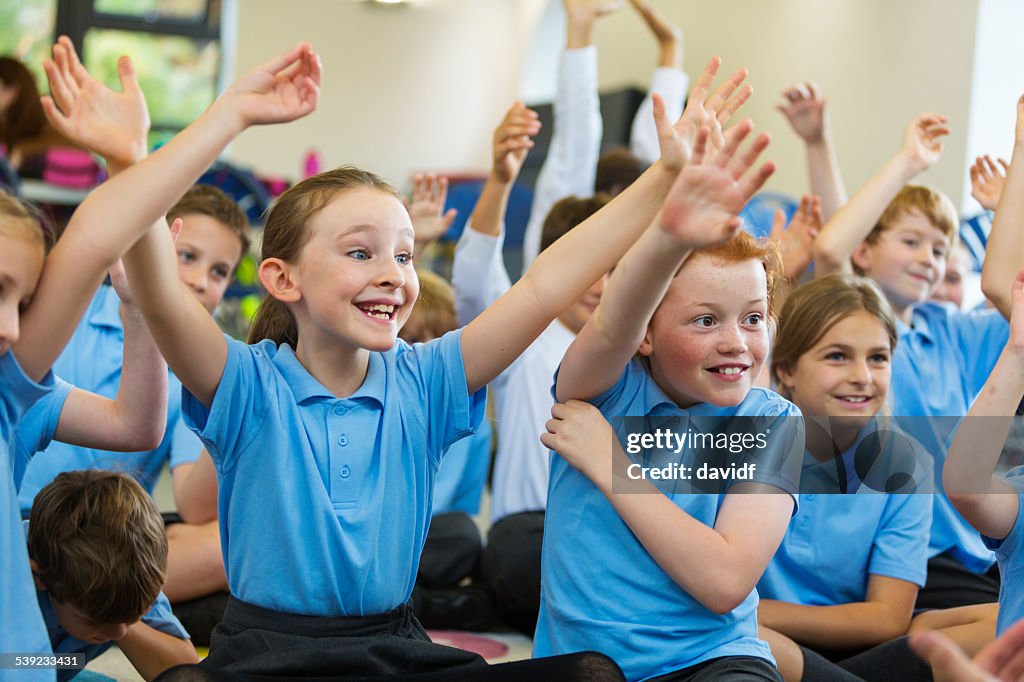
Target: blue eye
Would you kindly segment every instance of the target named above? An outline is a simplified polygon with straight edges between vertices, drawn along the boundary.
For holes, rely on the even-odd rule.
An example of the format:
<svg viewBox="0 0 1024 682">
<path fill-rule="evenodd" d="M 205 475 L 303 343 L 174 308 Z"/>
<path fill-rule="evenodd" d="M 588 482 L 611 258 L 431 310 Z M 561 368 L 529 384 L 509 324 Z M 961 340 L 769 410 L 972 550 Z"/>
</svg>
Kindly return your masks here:
<svg viewBox="0 0 1024 682">
<path fill-rule="evenodd" d="M 887 364 L 889 361 L 889 356 L 882 354 L 876 354 L 871 356 L 871 361 L 880 364 Z"/>
<path fill-rule="evenodd" d="M 825 357 L 825 359 L 831 361 L 841 361 L 845 359 L 845 354 L 841 352 L 837 351 L 829 352 Z"/>
<path fill-rule="evenodd" d="M 355 259 L 364 261 L 369 259 L 369 255 L 367 251 L 361 249 L 349 251 L 348 255 Z"/>
<path fill-rule="evenodd" d="M 413 259 L 412 254 L 400 254 L 395 257 L 397 263 L 404 265 L 408 265 L 412 263 Z"/>
</svg>

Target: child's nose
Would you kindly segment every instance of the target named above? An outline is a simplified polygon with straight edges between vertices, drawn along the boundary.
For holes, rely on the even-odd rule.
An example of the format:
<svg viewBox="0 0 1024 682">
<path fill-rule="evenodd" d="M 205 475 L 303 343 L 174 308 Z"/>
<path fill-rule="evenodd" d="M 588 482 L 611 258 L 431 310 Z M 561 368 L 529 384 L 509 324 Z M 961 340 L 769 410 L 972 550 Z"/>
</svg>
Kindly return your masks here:
<svg viewBox="0 0 1024 682">
<path fill-rule="evenodd" d="M 204 293 L 208 284 L 208 278 L 205 273 L 199 269 L 197 269 L 187 274 L 186 281 L 189 287 L 198 293 Z"/>
<path fill-rule="evenodd" d="M 727 354 L 736 354 L 745 352 L 747 348 L 746 339 L 742 331 L 738 325 L 723 325 L 719 341 L 719 352 Z"/>
<path fill-rule="evenodd" d="M 378 276 L 377 284 L 384 287 L 399 288 L 405 285 L 405 274 L 402 267 L 394 260 L 384 261 Z"/>
<path fill-rule="evenodd" d="M 855 362 L 851 364 L 851 370 L 848 379 L 849 382 L 857 385 L 867 385 L 871 380 L 871 374 L 870 370 L 865 363 Z"/>
<path fill-rule="evenodd" d="M 0 311 L 0 349 L 5 350 L 17 342 L 20 335 L 19 312 L 17 306 L 4 306 Z"/>
</svg>

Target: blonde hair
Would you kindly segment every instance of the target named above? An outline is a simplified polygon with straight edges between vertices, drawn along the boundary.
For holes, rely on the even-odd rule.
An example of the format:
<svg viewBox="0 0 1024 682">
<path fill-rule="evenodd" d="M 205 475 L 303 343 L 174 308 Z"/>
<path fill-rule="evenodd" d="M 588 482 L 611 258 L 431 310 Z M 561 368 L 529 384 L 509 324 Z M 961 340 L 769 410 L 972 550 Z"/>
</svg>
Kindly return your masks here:
<svg viewBox="0 0 1024 682">
<path fill-rule="evenodd" d="M 20 239 L 37 243 L 45 253 L 49 251 L 53 244 L 53 231 L 45 215 L 32 205 L 21 201 L 0 189 L 0 234 L 13 238 Z"/>
<path fill-rule="evenodd" d="M 956 209 L 951 200 L 942 193 L 924 185 L 905 185 L 889 204 L 865 241 L 871 244 L 876 243 L 882 233 L 891 228 L 894 222 L 908 213 L 919 213 L 925 217 L 949 239 L 951 248 L 956 243 L 959 227 L 959 221 Z"/>
<path fill-rule="evenodd" d="M 895 318 L 887 298 L 872 280 L 860 276 L 844 274 L 832 274 L 799 287 L 790 294 L 780 314 L 777 336 L 772 350 L 771 375 L 779 385 L 780 393 L 787 397 L 788 390 L 780 384 L 779 368 L 793 369 L 801 356 L 815 346 L 838 322 L 855 313 L 865 312 L 876 318 L 882 325 L 888 336 L 891 350 L 895 350 L 898 334 Z"/>
<path fill-rule="evenodd" d="M 343 166 L 311 177 L 290 188 L 279 197 L 268 214 L 263 232 L 261 259 L 277 258 L 293 264 L 310 237 L 309 222 L 342 192 L 359 188 L 371 188 L 402 198 L 398 190 L 375 174 L 352 166 Z M 268 338 L 278 345 L 285 343 L 297 348 L 298 331 L 294 317 L 287 305 L 268 295 L 260 306 L 251 324 L 247 341 L 252 344 Z"/>
<path fill-rule="evenodd" d="M 456 328 L 455 294 L 451 284 L 442 277 L 431 271 L 417 269 L 420 286 L 418 299 L 405 324 L 399 333 L 399 337 L 409 343 L 423 342 L 440 336 Z"/>
</svg>

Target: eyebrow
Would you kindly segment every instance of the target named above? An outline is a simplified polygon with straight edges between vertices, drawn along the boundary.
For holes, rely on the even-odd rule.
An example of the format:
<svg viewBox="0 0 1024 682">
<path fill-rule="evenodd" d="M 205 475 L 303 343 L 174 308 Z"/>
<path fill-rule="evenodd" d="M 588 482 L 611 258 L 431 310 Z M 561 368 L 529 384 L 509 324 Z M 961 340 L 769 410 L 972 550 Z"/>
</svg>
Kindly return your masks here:
<svg viewBox="0 0 1024 682">
<path fill-rule="evenodd" d="M 347 227 L 344 232 L 338 235 L 337 239 L 341 239 L 351 235 L 363 233 L 370 233 L 378 231 L 380 229 L 378 226 L 370 224 L 361 224 Z M 415 236 L 413 228 L 410 226 L 399 231 L 404 235 L 407 236 L 411 239 L 415 240 Z"/>
</svg>

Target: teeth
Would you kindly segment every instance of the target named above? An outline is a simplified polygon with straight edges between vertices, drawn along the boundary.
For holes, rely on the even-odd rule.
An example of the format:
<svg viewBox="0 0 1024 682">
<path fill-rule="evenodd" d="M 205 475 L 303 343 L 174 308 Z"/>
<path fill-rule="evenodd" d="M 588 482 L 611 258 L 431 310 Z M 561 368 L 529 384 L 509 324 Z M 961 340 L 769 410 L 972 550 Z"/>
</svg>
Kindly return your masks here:
<svg viewBox="0 0 1024 682">
<path fill-rule="evenodd" d="M 729 375 L 735 375 L 741 373 L 742 369 L 738 367 L 726 367 L 724 368 L 719 368 L 717 371 L 722 374 Z"/>
<path fill-rule="evenodd" d="M 866 402 L 869 399 L 865 397 L 845 397 L 841 399 L 849 402 L 860 403 Z"/>
<path fill-rule="evenodd" d="M 394 311 L 394 305 L 376 304 L 370 306 L 364 307 L 365 310 L 370 311 L 377 311 L 391 313 Z"/>
</svg>

